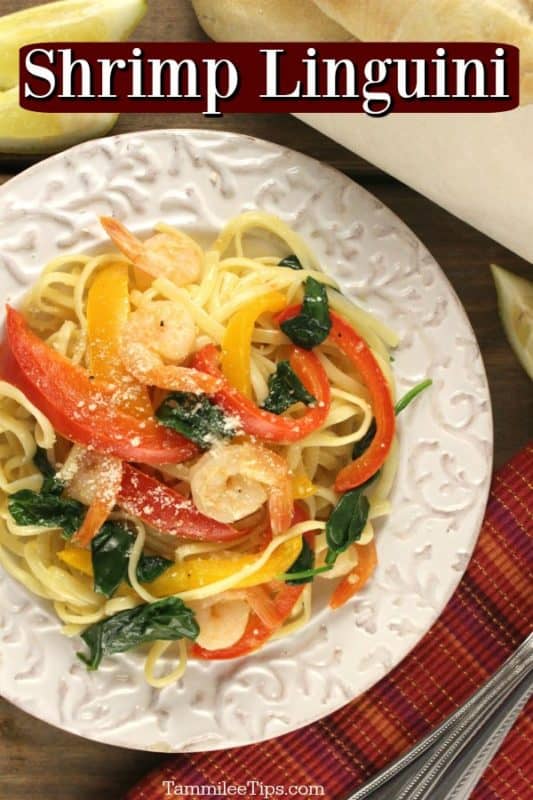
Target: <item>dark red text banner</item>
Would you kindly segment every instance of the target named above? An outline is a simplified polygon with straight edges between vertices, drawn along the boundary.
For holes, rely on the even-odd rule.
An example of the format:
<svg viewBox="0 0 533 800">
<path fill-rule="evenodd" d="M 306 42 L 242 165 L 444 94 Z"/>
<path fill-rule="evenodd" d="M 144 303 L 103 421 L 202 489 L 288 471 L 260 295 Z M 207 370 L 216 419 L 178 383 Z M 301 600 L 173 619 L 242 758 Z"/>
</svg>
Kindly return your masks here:
<svg viewBox="0 0 533 800">
<path fill-rule="evenodd" d="M 24 108 L 43 112 L 199 112 L 209 115 L 238 112 L 316 112 L 320 113 L 361 112 L 378 117 L 389 113 L 432 112 L 493 112 L 513 109 L 519 102 L 519 50 L 514 46 L 495 43 L 179 43 L 54 43 L 27 45 L 20 50 L 20 102 Z"/>
</svg>

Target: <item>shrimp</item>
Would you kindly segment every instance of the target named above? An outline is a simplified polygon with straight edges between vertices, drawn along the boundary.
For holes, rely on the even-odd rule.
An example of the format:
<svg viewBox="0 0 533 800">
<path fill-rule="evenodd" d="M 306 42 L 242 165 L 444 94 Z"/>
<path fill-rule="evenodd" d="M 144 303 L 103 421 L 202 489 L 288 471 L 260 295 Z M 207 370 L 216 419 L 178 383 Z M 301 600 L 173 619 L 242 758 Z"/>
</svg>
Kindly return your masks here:
<svg viewBox="0 0 533 800">
<path fill-rule="evenodd" d="M 83 522 L 72 541 L 82 546 L 86 546 L 96 534 L 103 524 L 116 504 L 122 481 L 122 464 L 121 460 L 113 456 L 97 453 L 79 445 L 74 445 L 62 469 L 57 473 L 57 477 L 67 483 L 67 491 L 69 496 L 89 507 Z"/>
<path fill-rule="evenodd" d="M 178 231 L 158 233 L 142 241 L 135 236 L 123 225 L 117 220 L 111 217 L 101 217 L 100 222 L 113 242 L 137 268 L 154 277 L 163 277 L 180 286 L 198 281 L 201 275 L 203 260 L 203 252 L 197 243 L 187 235 Z"/>
<path fill-rule="evenodd" d="M 255 512 L 268 500 L 271 527 L 274 535 L 282 533 L 290 527 L 293 509 L 292 494 L 287 462 L 282 457 L 262 446 L 246 442 L 241 444 L 217 445 L 203 455 L 191 469 L 190 482 L 193 501 L 200 511 L 220 522 L 234 522 Z"/>
<path fill-rule="evenodd" d="M 148 302 L 131 312 L 122 331 L 120 355 L 126 369 L 140 383 L 171 391 L 202 392 L 212 393 L 219 388 L 220 380 L 194 369 L 179 366 L 194 350 L 196 339 L 196 330 L 194 321 L 188 309 L 182 303 L 166 300 Z"/>
<path fill-rule="evenodd" d="M 208 602 L 204 601 L 194 602 L 189 601 L 189 605 L 193 608 L 200 630 L 196 643 L 206 650 L 213 650 L 224 649 L 234 644 L 241 638 L 245 631 L 249 619 L 250 605 L 235 592 L 236 596 L 232 596 L 228 593 L 226 597 L 218 596 L 215 602 Z"/>
</svg>

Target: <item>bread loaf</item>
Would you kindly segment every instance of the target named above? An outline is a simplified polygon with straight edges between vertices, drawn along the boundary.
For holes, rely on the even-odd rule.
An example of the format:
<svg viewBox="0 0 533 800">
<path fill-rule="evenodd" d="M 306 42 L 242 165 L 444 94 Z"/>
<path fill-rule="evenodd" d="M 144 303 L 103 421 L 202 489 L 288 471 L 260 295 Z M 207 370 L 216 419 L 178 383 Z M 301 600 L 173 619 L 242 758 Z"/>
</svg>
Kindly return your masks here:
<svg viewBox="0 0 533 800">
<path fill-rule="evenodd" d="M 382 40 L 387 41 L 494 41 L 513 44 L 520 48 L 521 58 L 521 102 L 533 102 L 533 0 L 393 0 L 314 0 L 317 6 L 362 41 Z"/>
<path fill-rule="evenodd" d="M 234 0 L 191 0 L 200 24 L 209 37 L 217 41 L 344 41 L 355 38 L 321 10 L 310 0 Z"/>
</svg>

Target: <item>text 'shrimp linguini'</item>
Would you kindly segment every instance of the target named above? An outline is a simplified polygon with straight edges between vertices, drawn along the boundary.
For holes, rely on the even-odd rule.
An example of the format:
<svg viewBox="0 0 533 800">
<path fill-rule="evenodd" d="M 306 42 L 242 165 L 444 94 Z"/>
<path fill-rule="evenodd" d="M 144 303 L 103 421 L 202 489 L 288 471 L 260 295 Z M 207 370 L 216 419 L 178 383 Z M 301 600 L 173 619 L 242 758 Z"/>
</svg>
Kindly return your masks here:
<svg viewBox="0 0 533 800">
<path fill-rule="evenodd" d="M 150 43 L 62 44 L 32 44 L 20 50 L 20 102 L 24 108 L 41 111 L 200 112 L 209 117 L 234 112 L 358 112 L 380 117 L 393 112 L 485 112 L 510 110 L 519 104 L 519 50 L 511 45 L 495 43 L 368 43 L 278 44 Z"/>
</svg>

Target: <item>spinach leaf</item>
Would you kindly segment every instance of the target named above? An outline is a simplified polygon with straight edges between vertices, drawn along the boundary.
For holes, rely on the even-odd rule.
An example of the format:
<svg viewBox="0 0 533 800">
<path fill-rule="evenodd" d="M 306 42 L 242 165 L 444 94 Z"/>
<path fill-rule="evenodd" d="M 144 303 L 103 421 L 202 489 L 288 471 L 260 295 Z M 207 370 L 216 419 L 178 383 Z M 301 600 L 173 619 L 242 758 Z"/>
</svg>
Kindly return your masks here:
<svg viewBox="0 0 533 800">
<path fill-rule="evenodd" d="M 326 525 L 326 538 L 328 549 L 325 560 L 327 564 L 333 565 L 338 555 L 347 550 L 349 546 L 359 540 L 367 522 L 370 505 L 368 499 L 362 492 L 362 486 L 344 493 L 341 497 L 331 514 Z"/>
<path fill-rule="evenodd" d="M 175 430 L 198 445 L 201 449 L 207 449 L 219 439 L 230 438 L 236 434 L 237 428 L 233 421 L 226 417 L 221 409 L 210 401 L 206 395 L 178 391 L 170 394 L 156 411 L 156 416 L 162 424 Z"/>
<path fill-rule="evenodd" d="M 85 507 L 76 500 L 60 497 L 64 489 L 64 483 L 56 478 L 54 469 L 50 463 L 45 449 L 37 447 L 33 460 L 35 465 L 43 475 L 44 479 L 39 493 L 32 490 L 21 490 L 11 495 L 8 499 L 8 508 L 11 515 L 17 524 L 23 526 L 32 525 L 55 528 L 62 528 L 64 538 L 70 538 L 79 528 L 84 518 L 86 511 Z"/>
<path fill-rule="evenodd" d="M 59 479 L 55 477 L 45 477 L 42 484 L 41 489 L 41 494 L 50 495 L 54 495 L 58 496 L 61 495 L 65 488 L 65 484 Z"/>
<path fill-rule="evenodd" d="M 432 379 L 427 379 L 414 386 L 411 390 L 410 390 L 396 403 L 395 410 L 396 416 L 402 412 L 417 396 L 427 388 L 432 385 Z"/>
<path fill-rule="evenodd" d="M 55 471 L 48 459 L 47 451 L 44 448 L 37 446 L 33 461 L 36 467 L 37 467 L 44 477 L 55 477 Z"/>
<path fill-rule="evenodd" d="M 80 527 L 86 512 L 85 507 L 77 501 L 69 498 L 61 498 L 54 492 L 37 493 L 31 490 L 24 489 L 12 494 L 8 500 L 8 508 L 11 515 L 17 524 L 23 526 L 32 525 L 55 528 L 63 528 L 64 538 L 70 538 Z"/>
<path fill-rule="evenodd" d="M 285 573 L 277 576 L 277 580 L 285 581 L 287 584 L 294 585 L 310 582 L 313 580 L 316 575 L 329 571 L 333 568 L 333 564 L 327 564 L 322 566 L 302 571 Z"/>
<path fill-rule="evenodd" d="M 287 256 L 280 261 L 279 260 L 278 266 L 286 267 L 295 270 L 302 270 L 303 268 L 297 256 L 293 254 Z"/>
<path fill-rule="evenodd" d="M 149 583 L 153 581 L 169 568 L 174 562 L 161 556 L 150 556 L 142 555 L 138 563 L 136 573 L 137 580 L 141 583 Z"/>
<path fill-rule="evenodd" d="M 328 546 L 328 550 L 326 554 L 325 563 L 333 566 L 337 557 L 351 545 L 359 540 L 367 522 L 370 506 L 368 499 L 363 492 L 381 475 L 379 470 L 361 485 L 347 492 L 341 496 L 333 510 L 326 524 L 326 539 Z"/>
<path fill-rule="evenodd" d="M 278 580 L 282 580 L 291 585 L 297 585 L 311 582 L 316 575 L 329 570 L 333 567 L 327 565 L 315 568 L 315 553 L 304 538 L 302 549 L 299 555 L 285 574 L 278 576 Z"/>
<path fill-rule="evenodd" d="M 290 365 L 288 361 L 282 361 L 277 364 L 276 371 L 269 377 L 268 382 L 269 393 L 263 405 L 264 409 L 275 414 L 280 414 L 297 402 L 302 402 L 307 405 L 316 401 L 316 398 L 308 392 Z"/>
<path fill-rule="evenodd" d="M 354 443 L 352 458 L 354 460 L 362 455 L 370 446 L 376 434 L 377 430 L 375 419 L 373 418 L 367 431 L 362 438 Z"/>
<path fill-rule="evenodd" d="M 134 541 L 133 535 L 124 525 L 109 520 L 102 527 L 100 531 L 91 542 L 91 549 L 95 591 L 110 598 L 127 575 L 128 564 Z"/>
<path fill-rule="evenodd" d="M 177 640 L 185 637 L 194 641 L 200 632 L 193 611 L 185 605 L 180 598 L 168 597 L 150 604 L 144 604 L 118 613 L 89 627 L 82 633 L 81 637 L 90 649 L 88 654 L 78 653 L 78 657 L 85 663 L 90 670 L 97 670 L 104 656 L 126 651 L 141 644 L 158 640 Z"/>
<path fill-rule="evenodd" d="M 304 298 L 300 315 L 281 323 L 281 329 L 295 344 L 309 350 L 323 342 L 329 334 L 331 327 L 328 298 L 326 287 L 312 277 L 308 277 L 304 285 Z"/>
<path fill-rule="evenodd" d="M 113 521 L 107 521 L 91 543 L 92 562 L 94 578 L 94 590 L 108 597 L 112 596 L 124 579 L 129 582 L 128 575 L 129 562 L 135 539 L 134 534 L 123 525 Z M 169 567 L 173 562 L 161 556 L 148 556 L 143 554 L 139 559 L 136 570 L 137 580 L 142 583 L 147 583 L 153 581 Z"/>
<path fill-rule="evenodd" d="M 302 573 L 314 570 L 315 560 L 315 555 L 314 550 L 310 547 L 304 537 L 302 543 L 302 549 L 295 561 L 293 563 L 284 577 L 286 581 L 292 585 L 295 585 L 307 582 L 312 579 L 307 578 L 303 579 L 301 577 L 297 579 L 291 578 L 291 573 Z"/>
<path fill-rule="evenodd" d="M 41 494 L 61 494 L 65 487 L 63 482 L 55 477 L 55 471 L 53 467 L 49 462 L 46 450 L 38 446 L 32 461 L 42 474 L 44 479 L 41 489 Z"/>
</svg>

